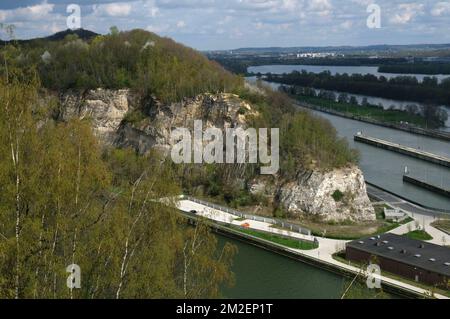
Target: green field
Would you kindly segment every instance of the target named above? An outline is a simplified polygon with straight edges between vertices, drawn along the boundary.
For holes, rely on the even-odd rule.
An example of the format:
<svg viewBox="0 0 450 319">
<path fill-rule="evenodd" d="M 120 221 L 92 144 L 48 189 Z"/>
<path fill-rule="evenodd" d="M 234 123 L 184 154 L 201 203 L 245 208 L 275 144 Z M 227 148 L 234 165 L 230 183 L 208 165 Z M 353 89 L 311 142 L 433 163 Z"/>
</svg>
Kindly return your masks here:
<svg viewBox="0 0 450 319">
<path fill-rule="evenodd" d="M 432 240 L 433 238 L 433 237 L 423 230 L 414 230 L 416 231 L 412 231 L 404 235 L 407 237 L 411 239 L 419 240 L 424 241 Z"/>
<path fill-rule="evenodd" d="M 295 249 L 306 250 L 312 250 L 318 248 L 318 245 L 305 241 L 292 239 L 279 236 L 272 234 L 257 231 L 250 229 L 245 229 L 238 227 L 231 227 L 232 229 L 248 235 L 262 239 L 284 246 Z"/>
<path fill-rule="evenodd" d="M 335 102 L 325 99 L 317 97 L 300 96 L 296 96 L 297 100 L 331 110 L 343 113 L 350 114 L 354 116 L 364 117 L 386 123 L 398 124 L 401 122 L 406 122 L 421 127 L 427 127 L 426 121 L 423 117 L 398 110 L 386 110 L 373 106 L 365 106 L 346 103 Z"/>
</svg>

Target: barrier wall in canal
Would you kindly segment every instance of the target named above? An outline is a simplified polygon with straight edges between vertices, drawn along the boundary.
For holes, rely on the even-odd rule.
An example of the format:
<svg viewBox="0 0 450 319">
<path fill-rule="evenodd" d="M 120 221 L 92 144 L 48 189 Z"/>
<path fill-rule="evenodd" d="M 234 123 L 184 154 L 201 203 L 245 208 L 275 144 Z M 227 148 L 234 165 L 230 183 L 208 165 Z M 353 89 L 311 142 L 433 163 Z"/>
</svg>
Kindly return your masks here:
<svg viewBox="0 0 450 319">
<path fill-rule="evenodd" d="M 362 135 L 355 135 L 354 140 L 357 142 L 363 143 L 398 153 L 429 162 L 447 167 L 450 167 L 450 158 L 427 152 L 409 147 L 375 138 Z"/>
<path fill-rule="evenodd" d="M 405 175 L 403 177 L 403 181 L 428 190 L 433 192 L 450 198 L 450 191 L 449 189 L 445 189 L 435 185 L 430 184 L 425 181 Z"/>
</svg>

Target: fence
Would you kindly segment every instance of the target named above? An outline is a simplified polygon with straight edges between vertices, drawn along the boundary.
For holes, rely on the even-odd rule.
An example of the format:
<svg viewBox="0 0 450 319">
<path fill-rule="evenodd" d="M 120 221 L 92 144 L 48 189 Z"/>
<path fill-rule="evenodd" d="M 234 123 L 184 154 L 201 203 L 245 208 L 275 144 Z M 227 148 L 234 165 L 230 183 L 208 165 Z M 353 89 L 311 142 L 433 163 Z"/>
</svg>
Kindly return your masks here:
<svg viewBox="0 0 450 319">
<path fill-rule="evenodd" d="M 291 223 L 276 219 L 259 216 L 248 214 L 226 207 L 215 204 L 194 198 L 190 196 L 183 195 L 183 199 L 191 201 L 208 207 L 214 209 L 222 211 L 235 216 L 249 220 L 257 221 L 272 224 L 297 233 L 304 235 L 311 236 L 311 230 L 305 228 Z"/>
</svg>

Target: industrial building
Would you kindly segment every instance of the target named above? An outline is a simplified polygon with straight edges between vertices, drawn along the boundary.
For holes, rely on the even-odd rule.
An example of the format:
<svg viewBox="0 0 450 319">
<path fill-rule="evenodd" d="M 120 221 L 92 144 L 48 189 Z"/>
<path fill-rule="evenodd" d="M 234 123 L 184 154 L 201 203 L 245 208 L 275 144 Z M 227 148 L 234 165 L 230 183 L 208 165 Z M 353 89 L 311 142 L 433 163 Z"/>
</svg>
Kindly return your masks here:
<svg viewBox="0 0 450 319">
<path fill-rule="evenodd" d="M 393 234 L 383 234 L 383 235 L 366 238 L 348 243 L 346 247 L 346 258 L 349 260 L 364 263 L 374 262 L 380 266 L 382 271 L 396 274 L 415 281 L 447 289 L 449 288 L 450 274 L 450 248 L 416 240 L 410 239 L 406 237 Z"/>
</svg>

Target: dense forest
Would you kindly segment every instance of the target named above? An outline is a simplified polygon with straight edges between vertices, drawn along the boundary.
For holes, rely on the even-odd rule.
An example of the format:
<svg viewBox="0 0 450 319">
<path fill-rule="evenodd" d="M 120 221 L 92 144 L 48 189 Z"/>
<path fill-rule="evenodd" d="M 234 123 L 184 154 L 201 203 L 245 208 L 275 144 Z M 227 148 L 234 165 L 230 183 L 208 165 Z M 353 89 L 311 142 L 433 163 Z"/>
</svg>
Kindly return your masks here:
<svg viewBox="0 0 450 319">
<path fill-rule="evenodd" d="M 203 221 L 195 227 L 190 226 L 175 210 L 175 204 L 160 203 L 157 199 L 180 195 L 181 189 L 173 165 L 156 153 L 142 158 L 132 150 L 120 150 L 99 145 L 88 120 L 57 121 L 54 116 L 59 105 L 46 90 L 78 89 L 82 90 L 100 85 L 110 87 L 134 86 L 132 76 L 133 63 L 156 63 L 135 71 L 143 77 L 152 75 L 153 80 L 147 87 L 135 88 L 145 90 L 169 100 L 185 94 L 194 94 L 207 89 L 218 90 L 228 83 L 235 81 L 234 77 L 187 48 L 176 51 L 176 44 L 166 39 L 162 40 L 169 47 L 167 54 L 145 52 L 151 48 L 134 48 L 148 58 L 135 58 L 119 38 L 127 36 L 139 38 L 144 33 L 138 31 L 127 34 L 111 34 L 88 43 L 70 37 L 61 42 L 28 45 L 8 44 L 0 50 L 0 215 L 0 298 L 216 298 L 221 296 L 221 286 L 233 284 L 233 275 L 230 268 L 235 249 L 232 245 L 217 247 L 217 241 Z M 81 289 L 69 289 L 66 284 L 69 274 L 66 269 L 71 263 L 81 266 Z M 177 88 L 176 95 L 168 87 L 168 83 Z M 181 72 L 177 67 L 186 68 L 186 72 Z M 103 52 L 103 46 L 113 46 Z M 153 36 L 146 32 L 145 38 Z M 209 76 L 211 81 L 202 81 Z M 175 78 L 180 82 L 172 83 Z"/>
<path fill-rule="evenodd" d="M 431 75 L 446 74 L 450 74 L 450 64 L 444 63 L 415 63 L 411 64 L 384 65 L 380 66 L 378 71 L 384 73 L 412 74 L 426 74 Z"/>
<path fill-rule="evenodd" d="M 403 65 L 407 60 L 403 58 L 382 58 L 374 59 L 367 57 L 341 57 L 307 58 L 296 58 L 295 56 L 287 57 L 266 57 L 250 56 L 252 57 L 235 56 L 227 54 L 210 54 L 209 57 L 213 60 L 224 66 L 228 70 L 237 74 L 251 75 L 248 71 L 249 66 L 274 65 L 308 65 L 331 66 L 377 66 L 381 65 L 386 66 L 390 66 Z"/>
<path fill-rule="evenodd" d="M 168 102 L 178 101 L 186 96 L 192 96 L 205 92 L 215 92 L 232 91 L 243 84 L 241 79 L 227 72 L 217 64 L 210 61 L 205 57 L 194 50 L 183 46 L 167 38 L 162 38 L 152 33 L 141 30 L 135 30 L 128 32 L 120 32 L 115 28 L 111 28 L 110 34 L 103 36 L 99 35 L 88 41 L 84 41 L 75 34 L 68 35 L 61 41 L 41 41 L 33 42 L 22 45 L 22 50 L 15 60 L 18 67 L 24 67 L 37 64 L 40 78 L 44 87 L 52 90 L 109 88 L 113 89 L 126 88 L 131 88 L 145 94 L 153 94 L 163 101 Z"/>
<path fill-rule="evenodd" d="M 270 82 L 276 82 L 288 85 L 321 89 L 333 91 L 333 90 L 350 93 L 379 97 L 396 100 L 405 101 L 413 101 L 426 104 L 423 114 L 429 121 L 434 123 L 438 126 L 443 126 L 445 121 L 444 115 L 436 105 L 450 105 L 450 78 L 446 79 L 439 83 L 437 79 L 433 77 L 425 77 L 424 82 L 419 82 L 416 77 L 406 76 L 395 77 L 388 80 L 384 77 L 378 77 L 369 74 L 365 75 L 355 74 L 351 75 L 345 74 L 337 74 L 333 76 L 330 72 L 323 72 L 318 74 L 304 71 L 301 72 L 295 71 L 289 74 L 277 75 L 268 74 L 265 79 Z"/>
<path fill-rule="evenodd" d="M 206 195 L 217 196 L 234 203 L 249 197 L 245 188 L 234 188 L 237 177 L 251 179 L 256 173 L 256 167 L 176 165 L 157 152 L 141 157 L 133 150 L 108 147 L 99 144 L 93 134 L 89 121 L 76 119 L 63 122 L 56 117 L 59 101 L 48 91 L 83 90 L 100 87 L 113 88 L 131 88 L 144 96 L 151 95 L 167 103 L 205 92 L 234 92 L 253 104 L 261 114 L 249 123 L 255 127 L 279 127 L 281 131 L 281 175 L 289 179 L 300 169 L 330 169 L 357 161 L 357 154 L 348 147 L 347 143 L 339 138 L 330 123 L 305 112 L 296 112 L 286 95 L 265 89 L 263 94 L 253 92 L 245 87 L 241 78 L 233 75 L 195 51 L 143 30 L 120 32 L 113 27 L 110 34 L 96 37 L 86 41 L 70 35 L 59 41 L 39 41 L 31 43 L 9 43 L 0 49 L 0 186 L 0 298 L 219 298 L 222 286 L 234 283 L 231 268 L 235 248 L 229 244 L 219 248 L 216 239 L 202 220 L 196 227 L 189 226 L 171 205 L 156 200 L 195 190 L 196 186 L 204 186 Z M 80 265 L 82 274 L 82 289 L 67 289 L 66 282 L 69 274 L 65 269 L 72 264 Z"/>
<path fill-rule="evenodd" d="M 51 121 L 52 103 L 45 104 L 38 98 L 39 82 L 32 72 L 25 75 L 10 68 L 3 72 L 0 83 L 0 298 L 207 298 L 220 296 L 220 286 L 233 282 L 229 266 L 235 249 L 229 245 L 219 249 L 216 245 L 216 240 L 202 223 L 192 229 L 171 207 L 154 200 L 164 197 L 179 195 L 180 190 L 170 164 L 158 156 L 140 157 L 130 150 L 103 150 L 94 137 L 88 121 L 73 120 L 64 124 Z M 81 289 L 68 289 L 66 267 L 74 263 L 81 267 L 82 281 Z"/>
</svg>

